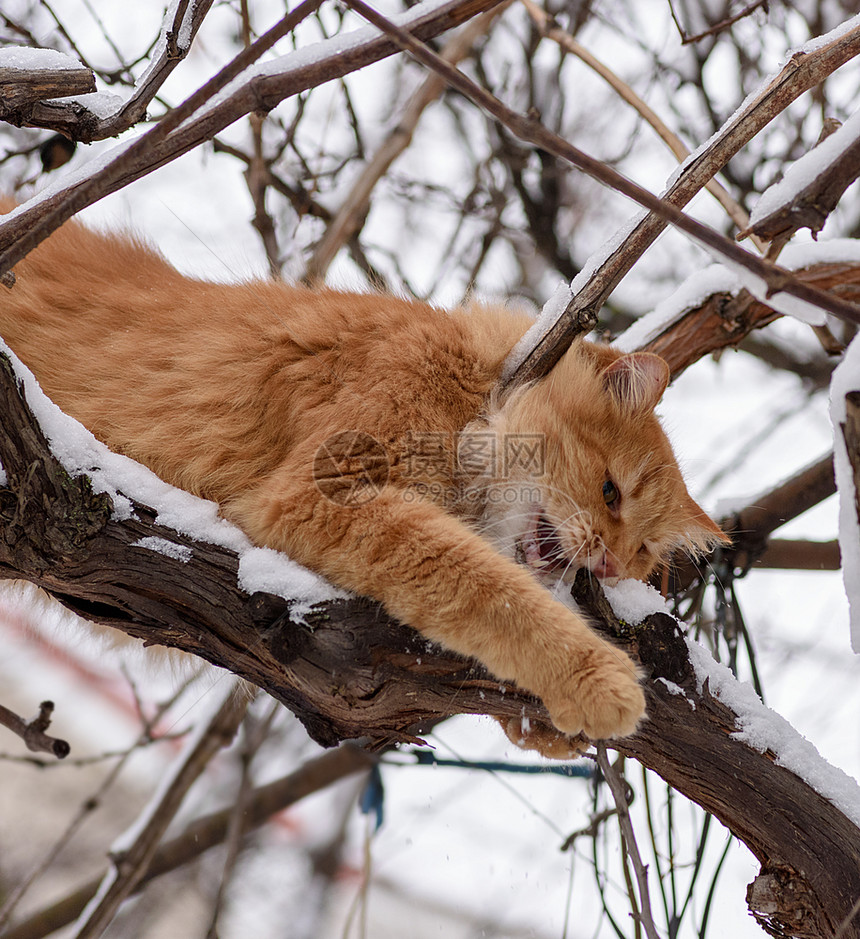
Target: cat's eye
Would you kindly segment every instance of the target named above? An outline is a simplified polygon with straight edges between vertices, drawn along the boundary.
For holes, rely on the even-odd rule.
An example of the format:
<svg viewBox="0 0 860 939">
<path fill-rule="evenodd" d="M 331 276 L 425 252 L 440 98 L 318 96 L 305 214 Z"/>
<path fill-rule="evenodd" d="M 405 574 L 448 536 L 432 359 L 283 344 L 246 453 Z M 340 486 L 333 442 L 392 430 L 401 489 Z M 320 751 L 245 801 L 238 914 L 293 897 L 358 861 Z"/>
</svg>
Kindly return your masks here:
<svg viewBox="0 0 860 939">
<path fill-rule="evenodd" d="M 614 483 L 611 479 L 607 479 L 603 484 L 602 491 L 604 501 L 608 507 L 612 509 L 617 508 L 617 504 L 620 497 L 620 493 Z"/>
</svg>

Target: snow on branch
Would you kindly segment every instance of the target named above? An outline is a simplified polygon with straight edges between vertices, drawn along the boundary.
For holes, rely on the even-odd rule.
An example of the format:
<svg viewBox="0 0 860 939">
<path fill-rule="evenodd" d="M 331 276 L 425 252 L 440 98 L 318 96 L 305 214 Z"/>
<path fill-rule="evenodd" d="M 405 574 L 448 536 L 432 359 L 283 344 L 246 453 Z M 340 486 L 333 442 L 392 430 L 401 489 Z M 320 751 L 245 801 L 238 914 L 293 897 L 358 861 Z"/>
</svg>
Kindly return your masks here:
<svg viewBox="0 0 860 939">
<path fill-rule="evenodd" d="M 282 36 L 317 8 L 321 0 L 306 0 L 183 103 L 168 113 L 155 127 L 136 139 L 121 144 L 51 186 L 7 216 L 0 222 L 0 276 L 12 268 L 20 259 L 75 213 L 213 138 L 219 132 L 242 117 L 257 110 L 269 111 L 282 101 L 325 82 L 337 79 L 399 51 L 397 45 L 374 30 L 358 30 L 352 38 L 322 43 L 269 62 L 259 72 L 251 71 L 224 97 L 224 90 L 269 47 L 268 38 L 275 30 Z M 499 0 L 450 0 L 441 4 L 428 0 L 413 7 L 401 21 L 416 35 L 430 39 L 495 5 Z"/>
<path fill-rule="evenodd" d="M 0 50 L 0 119 L 18 126 L 29 125 L 33 111 L 41 101 L 46 99 L 94 92 L 96 86 L 94 73 L 78 61 L 56 50 L 43 48 L 13 47 Z"/>
<path fill-rule="evenodd" d="M 860 173 L 860 109 L 839 128 L 788 168 L 781 179 L 764 192 L 751 214 L 750 225 L 739 237 L 755 234 L 768 240 L 790 238 L 799 228 L 809 228 L 815 237 L 824 226 L 829 215 L 835 208 L 844 192 Z"/>
<path fill-rule="evenodd" d="M 691 154 L 676 171 L 661 199 L 678 208 L 687 204 L 747 143 L 803 93 L 818 84 L 834 71 L 860 53 L 860 27 L 855 18 L 822 37 L 816 43 L 790 54 L 788 62 L 776 77 L 767 80 L 746 99 L 718 132 Z M 582 328 L 583 322 L 595 322 L 597 313 L 610 294 L 667 225 L 666 218 L 654 212 L 640 212 L 591 256 L 571 286 L 571 301 L 553 322 L 544 317 L 540 327 L 517 350 L 506 366 L 506 381 L 514 385 L 547 374 Z"/>
<path fill-rule="evenodd" d="M 852 649 L 860 654 L 860 344 L 855 337 L 832 379 L 830 404 L 834 438 L 834 465 L 839 494 L 839 539 L 844 583 L 849 603 Z"/>
</svg>

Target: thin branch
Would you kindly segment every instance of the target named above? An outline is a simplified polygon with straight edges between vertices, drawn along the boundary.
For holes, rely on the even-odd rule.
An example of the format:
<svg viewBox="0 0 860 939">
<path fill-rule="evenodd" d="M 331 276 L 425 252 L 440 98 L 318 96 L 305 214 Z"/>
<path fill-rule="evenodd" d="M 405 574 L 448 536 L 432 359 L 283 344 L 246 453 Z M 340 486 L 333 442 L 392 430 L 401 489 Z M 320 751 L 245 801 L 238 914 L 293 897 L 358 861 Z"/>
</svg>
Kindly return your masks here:
<svg viewBox="0 0 860 939">
<path fill-rule="evenodd" d="M 839 543 L 835 540 L 823 542 L 818 541 L 783 539 L 770 538 L 762 554 L 754 561 L 755 569 L 763 569 L 832 571 L 840 570 L 842 565 Z"/>
<path fill-rule="evenodd" d="M 679 30 L 683 44 L 690 44 L 695 43 L 706 37 L 714 35 L 730 27 L 740 20 L 750 15 L 756 10 L 763 7 L 766 9 L 770 0 L 754 0 L 735 15 L 725 18 L 706 30 L 691 36 L 681 27 L 673 13 L 673 17 Z"/>
<path fill-rule="evenodd" d="M 556 25 L 548 14 L 532 0 L 520 0 L 543 35 L 555 42 L 564 50 L 576 56 L 608 83 L 611 88 L 638 113 L 663 141 L 679 162 L 686 160 L 691 152 L 681 139 L 633 89 L 570 34 Z M 725 210 L 738 229 L 743 230 L 749 225 L 749 215 L 716 178 L 710 178 L 704 186 Z M 757 238 L 752 238 L 753 244 L 763 253 L 766 244 Z"/>
<path fill-rule="evenodd" d="M 606 749 L 602 742 L 596 745 L 597 761 L 602 773 L 608 784 L 617 808 L 617 815 L 627 854 L 630 859 L 637 880 L 639 899 L 639 909 L 635 905 L 635 897 L 631 896 L 634 915 L 638 922 L 642 924 L 649 939 L 660 939 L 652 916 L 647 874 L 647 868 L 642 862 L 629 814 L 629 809 L 624 784 L 619 775 L 609 761 Z"/>
<path fill-rule="evenodd" d="M 376 185 L 397 158 L 410 145 L 416 128 L 427 107 L 441 96 L 447 85 L 440 76 L 431 73 L 409 100 L 395 127 L 364 167 L 314 250 L 307 264 L 305 279 L 311 281 L 323 281 L 329 267 L 340 248 L 352 237 L 357 234 L 369 209 L 372 193 Z M 444 46 L 440 54 L 447 61 L 455 65 L 470 53 L 476 41 L 487 32 L 495 19 L 510 6 L 513 0 L 503 0 L 499 5 L 477 17 Z"/>
<path fill-rule="evenodd" d="M 101 934 L 114 917 L 123 901 L 133 892 L 145 874 L 163 836 L 190 788 L 220 749 L 230 744 L 246 712 L 249 698 L 231 685 L 222 704 L 201 735 L 192 744 L 171 775 L 169 783 L 161 787 L 159 797 L 146 811 L 148 816 L 145 825 L 138 831 L 138 822 L 134 823 L 135 838 L 126 850 L 112 853 L 113 866 L 103 879 L 101 888 L 93 902 L 81 915 L 82 924 L 76 934 L 76 939 L 93 939 Z"/>
<path fill-rule="evenodd" d="M 28 722 L 4 706 L 0 705 L 0 725 L 4 726 L 20 737 L 31 752 L 42 752 L 51 753 L 59 759 L 64 759 L 70 752 L 70 745 L 64 740 L 47 735 L 46 731 L 50 725 L 54 704 L 50 701 L 43 701 L 40 705 L 38 714 Z"/>
<path fill-rule="evenodd" d="M 721 527 L 732 537 L 732 546 L 718 550 L 719 557 L 733 568 L 744 571 L 749 569 L 766 551 L 770 535 L 780 527 L 835 493 L 836 487 L 832 452 L 796 474 L 770 491 L 761 495 L 740 510 L 720 520 Z M 668 579 L 670 593 L 680 593 L 700 577 L 701 570 L 708 568 L 713 559 L 695 562 L 688 558 L 677 558 Z"/>
<path fill-rule="evenodd" d="M 305 797 L 355 773 L 369 769 L 376 757 L 358 747 L 348 744 L 310 760 L 298 769 L 270 783 L 256 788 L 248 795 L 246 815 L 243 820 L 245 832 L 261 826 L 274 815 Z M 184 831 L 159 847 L 145 873 L 135 886 L 135 893 L 155 878 L 191 862 L 211 848 L 223 843 L 228 834 L 236 806 L 231 805 L 189 823 Z M 95 894 L 101 881 L 101 877 L 93 879 L 64 898 L 33 914 L 3 933 L 4 939 L 39 939 L 73 922 Z"/>
</svg>

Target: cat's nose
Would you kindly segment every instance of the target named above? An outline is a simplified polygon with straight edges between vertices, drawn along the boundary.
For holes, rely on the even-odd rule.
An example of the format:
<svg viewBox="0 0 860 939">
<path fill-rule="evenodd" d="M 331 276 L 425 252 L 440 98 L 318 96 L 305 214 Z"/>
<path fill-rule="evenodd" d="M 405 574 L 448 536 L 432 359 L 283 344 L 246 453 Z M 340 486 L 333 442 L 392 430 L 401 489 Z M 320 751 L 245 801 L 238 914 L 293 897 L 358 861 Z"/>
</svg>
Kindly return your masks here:
<svg viewBox="0 0 860 939">
<path fill-rule="evenodd" d="M 604 550 L 596 562 L 591 567 L 592 573 L 602 580 L 612 579 L 617 580 L 620 576 L 620 570 L 614 558 L 608 552 Z"/>
</svg>

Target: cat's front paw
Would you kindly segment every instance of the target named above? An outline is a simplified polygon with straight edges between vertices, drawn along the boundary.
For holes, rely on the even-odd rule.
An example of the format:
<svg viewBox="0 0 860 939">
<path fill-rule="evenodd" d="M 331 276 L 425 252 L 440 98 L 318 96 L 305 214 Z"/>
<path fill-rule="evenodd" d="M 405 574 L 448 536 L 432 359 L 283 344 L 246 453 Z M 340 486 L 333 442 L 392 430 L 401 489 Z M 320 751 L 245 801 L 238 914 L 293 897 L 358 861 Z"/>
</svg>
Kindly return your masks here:
<svg viewBox="0 0 860 939">
<path fill-rule="evenodd" d="M 634 732 L 645 713 L 645 697 L 639 682 L 636 666 L 624 652 L 601 641 L 599 645 L 590 649 L 574 666 L 564 688 L 555 689 L 542 696 L 554 725 L 565 734 L 574 736 L 581 733 L 594 740 L 628 736 Z"/>
</svg>

